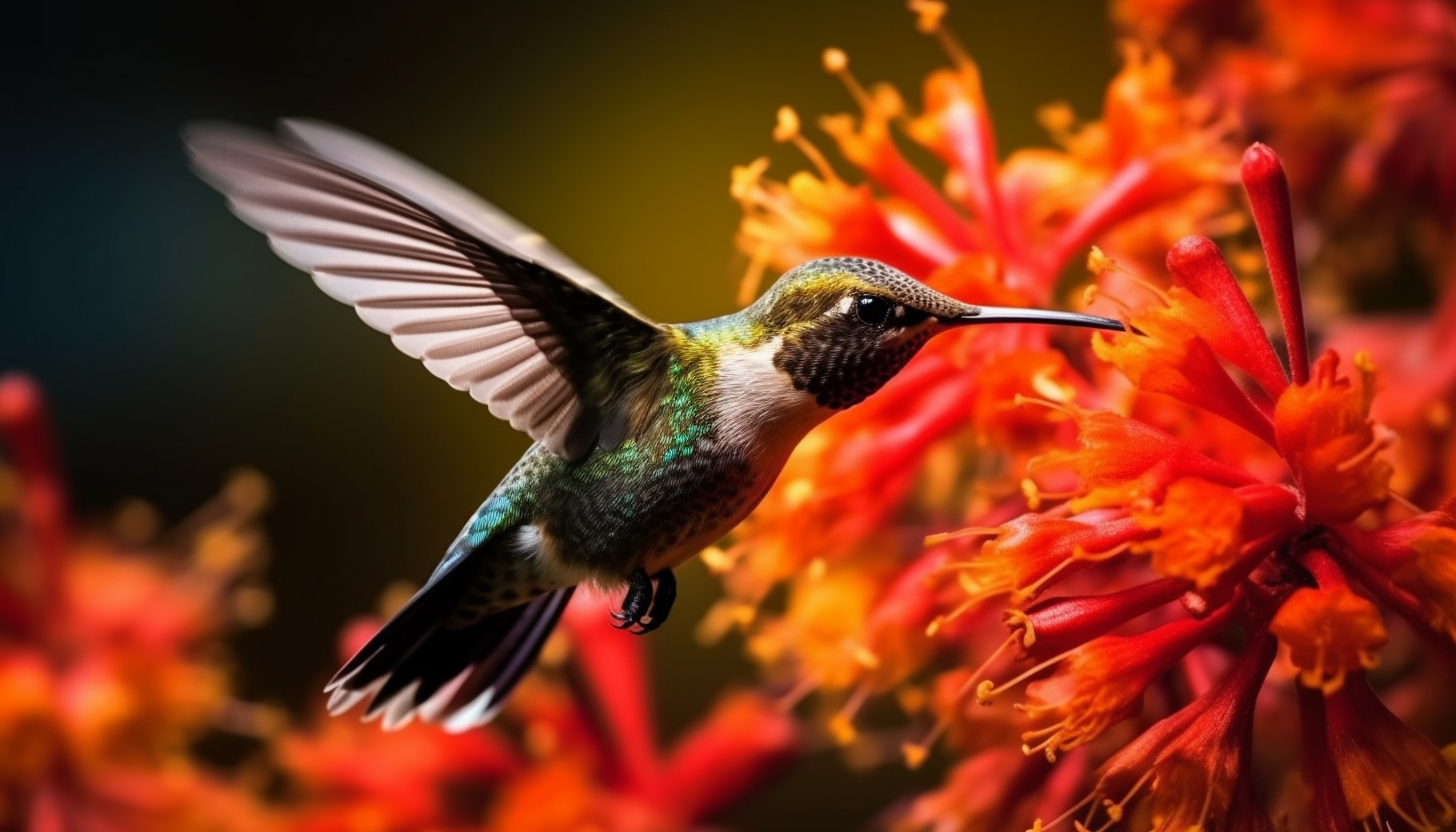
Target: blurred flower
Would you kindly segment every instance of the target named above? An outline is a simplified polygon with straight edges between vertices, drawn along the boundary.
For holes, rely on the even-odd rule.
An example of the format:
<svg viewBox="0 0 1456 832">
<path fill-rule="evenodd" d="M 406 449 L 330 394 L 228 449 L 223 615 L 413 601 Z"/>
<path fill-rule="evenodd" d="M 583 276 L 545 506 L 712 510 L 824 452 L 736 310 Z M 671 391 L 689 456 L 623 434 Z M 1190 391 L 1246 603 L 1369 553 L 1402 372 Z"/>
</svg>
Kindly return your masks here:
<svg viewBox="0 0 1456 832">
<path fill-rule="evenodd" d="M 606 832 L 662 832 L 697 829 L 750 791 L 767 782 L 799 755 L 798 732 L 791 718 L 754 693 L 728 694 L 665 753 L 659 750 L 641 640 L 608 626 L 611 603 L 601 596 L 582 593 L 569 605 L 563 620 L 572 640 L 571 659 L 576 672 L 569 692 L 527 688 L 518 693 L 514 713 L 522 728 L 532 763 L 506 782 L 488 817 L 485 828 L 505 832 L 565 832 L 585 829 Z"/>
<path fill-rule="evenodd" d="M 1289 355 L 1288 377 L 1238 283 L 1211 240 L 1194 237 L 1175 245 L 1166 262 L 1174 284 L 1129 320 L 1141 332 L 1101 337 L 1095 349 L 1140 389 L 1219 416 L 1278 454 L 1285 468 L 1275 479 L 1236 466 L 1248 453 L 1237 442 L 1227 460 L 1188 448 L 1181 438 L 1128 417 L 1045 401 L 1079 427 L 1079 448 L 1049 452 L 1032 465 L 1033 478 L 1072 473 L 1064 503 L 990 529 L 973 530 L 993 538 L 962 565 L 978 603 L 992 593 L 1008 596 L 1007 625 L 1029 668 L 999 682 L 991 662 L 962 686 L 987 705 L 1025 682 L 1023 749 L 1053 760 L 1145 712 L 1145 700 L 1175 666 L 1206 683 L 1194 683 L 1191 701 L 1161 687 L 1165 714 L 1108 760 L 1091 795 L 1045 829 L 1085 813 L 1077 828 L 1106 828 L 1122 820 L 1135 800 L 1145 800 L 1154 829 L 1273 829 L 1254 793 L 1252 723 L 1255 701 L 1280 642 L 1301 688 L 1305 762 L 1318 829 L 1382 828 L 1393 818 L 1425 831 L 1456 823 L 1456 770 L 1429 741 L 1387 711 L 1365 682 L 1390 637 L 1383 616 L 1392 611 L 1411 629 L 1450 646 L 1456 642 L 1452 516 L 1446 511 L 1422 512 L 1390 490 L 1393 469 L 1382 454 L 1393 438 L 1370 418 L 1377 371 L 1365 354 L 1354 357 L 1355 377 L 1343 372 L 1336 352 L 1308 361 L 1283 168 L 1268 147 L 1253 145 L 1241 168 L 1279 303 Z M 995 563 L 1017 572 L 1000 584 L 981 578 Z M 1392 502 L 1404 503 L 1408 520 L 1386 521 Z M 1076 587 L 1074 594 L 1041 598 L 1058 585 Z"/>
<path fill-rule="evenodd" d="M 451 735 L 427 723 L 411 724 L 397 731 L 382 731 L 378 725 L 354 719 L 330 719 L 320 706 L 310 727 L 286 731 L 276 738 L 272 748 L 278 766 L 289 784 L 287 827 L 298 832 L 399 832 L 478 829 L 486 805 L 500 783 L 526 766 L 523 758 L 506 737 L 491 729 Z M 364 620 L 346 628 L 340 640 L 341 661 L 354 654 L 380 624 L 378 620 Z"/>
<path fill-rule="evenodd" d="M 1237 158 L 1226 141 L 1227 125 L 1208 104 L 1178 91 L 1166 55 L 1127 45 L 1122 68 L 1107 89 L 1101 121 L 1079 122 L 1066 104 L 1051 105 L 1041 115 L 1059 147 L 1015 152 L 1000 162 L 978 67 L 943 24 L 944 3 L 913 0 L 918 28 L 938 40 L 951 65 L 927 76 L 918 114 L 889 85 L 862 86 L 842 50 L 826 49 L 823 66 L 843 82 L 860 111 L 823 117 L 818 123 L 863 181 L 851 182 L 807 136 L 794 110 L 781 109 L 774 137 L 799 148 L 813 167 L 779 182 L 766 178 L 766 158 L 735 170 L 731 190 L 744 208 L 738 244 L 752 259 L 741 297 L 750 300 L 766 268 L 785 269 L 816 256 L 849 255 L 877 258 L 969 302 L 1019 306 L 1052 306 L 1059 278 L 1095 241 L 1114 256 L 1139 263 L 1190 232 L 1223 233 L 1242 224 L 1229 195 Z M 853 740 L 852 717 L 869 695 L 900 683 L 927 664 L 938 648 L 922 635 L 937 603 L 922 577 L 935 569 L 944 553 L 930 553 L 912 566 L 923 530 L 988 519 L 994 525 L 1022 498 L 1015 470 L 1048 446 L 1071 441 L 1071 426 L 1057 413 L 1014 406 L 1025 396 L 1061 402 L 1099 397 L 1077 368 L 1085 365 L 1084 348 L 1067 349 L 1049 327 L 1005 326 L 950 333 L 931 342 L 908 367 L 867 402 L 827 422 L 801 443 L 768 496 L 735 534 L 731 546 L 707 556 L 729 593 L 700 629 L 710 639 L 734 627 L 749 627 L 751 651 L 799 695 L 815 687 L 842 700 L 830 721 L 840 741 Z M 943 163 L 944 175 L 922 172 L 900 149 L 906 139 Z M 758 616 L 771 588 L 792 582 L 787 614 Z M 1122 276 L 1109 270 L 1104 282 L 1114 285 Z"/>
<path fill-rule="evenodd" d="M 258 623 L 269 611 L 268 595 L 252 581 L 265 547 L 253 519 L 266 501 L 266 485 L 256 473 L 235 474 L 220 496 L 154 543 L 155 513 L 138 502 L 121 511 L 110 534 L 76 527 L 70 521 L 55 447 L 37 388 L 23 376 L 0 377 L 0 438 L 14 468 L 0 468 L 0 748 L 0 827 L 40 830 L 254 830 L 271 828 L 272 818 L 249 791 L 202 768 L 191 757 L 191 744 L 216 727 L 245 722 L 249 710 L 231 700 L 220 640 L 237 626 Z"/>
<path fill-rule="evenodd" d="M 291 785 L 286 827 L 301 832 L 414 832 L 418 830 L 497 830 L 513 832 L 673 832 L 697 829 L 775 775 L 798 756 L 799 736 L 791 718 L 750 692 L 727 695 L 665 753 L 658 748 L 642 640 L 608 626 L 610 605 L 605 599 L 582 591 L 563 615 L 568 636 L 549 642 L 541 666 L 521 684 L 500 722 L 483 729 L 453 735 L 421 722 L 390 733 L 356 720 L 320 718 L 312 728 L 285 733 L 275 744 L 279 767 Z M 340 653 L 349 656 L 380 623 L 372 619 L 348 628 Z"/>
<path fill-rule="evenodd" d="M 1322 270 L 1369 279 L 1383 280 L 1403 248 L 1421 257 L 1450 261 L 1449 235 L 1456 220 L 1456 166 L 1448 149 L 1456 143 L 1456 7 L 1445 0 L 1243 0 L 1219 3 L 1203 0 L 1114 0 L 1113 18 L 1145 43 L 1160 44 L 1176 56 L 1180 73 L 1198 90 L 1235 111 L 1253 137 L 1275 145 L 1290 163 L 1291 182 L 1300 207 L 1319 224 L 1307 229 L 1335 249 L 1321 258 Z"/>
</svg>

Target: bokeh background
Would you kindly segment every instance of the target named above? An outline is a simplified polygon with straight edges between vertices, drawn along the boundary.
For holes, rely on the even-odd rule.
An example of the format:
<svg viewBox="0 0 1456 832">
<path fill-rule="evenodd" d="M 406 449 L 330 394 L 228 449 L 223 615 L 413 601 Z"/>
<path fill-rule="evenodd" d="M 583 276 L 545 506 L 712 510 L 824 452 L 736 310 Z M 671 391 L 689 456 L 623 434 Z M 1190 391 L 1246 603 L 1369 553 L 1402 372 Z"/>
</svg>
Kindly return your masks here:
<svg viewBox="0 0 1456 832">
<path fill-rule="evenodd" d="M 392 581 L 421 581 L 458 528 L 528 443 L 477 405 L 432 377 L 284 264 L 186 168 L 177 129 L 191 119 L 223 118 L 263 127 L 281 115 L 308 115 L 347 125 L 418 158 L 512 212 L 661 320 L 691 320 L 729 312 L 744 263 L 731 244 L 740 210 L 728 197 L 728 169 L 768 152 L 781 176 L 800 163 L 769 138 L 776 107 L 789 102 L 806 115 L 852 108 L 842 88 L 819 68 L 823 46 L 845 47 L 862 79 L 891 81 L 912 95 L 924 73 L 944 60 L 899 3 L 747 0 L 731 3 L 364 4 L 339 2 L 163 3 L 53 2 L 9 5 L 0 16 L 0 95 L 0 371 L 23 370 L 39 380 L 51 400 L 79 515 L 100 516 L 130 497 L 145 497 L 173 520 L 213 492 L 229 471 L 246 464 L 267 474 L 275 496 L 265 521 L 273 551 L 267 574 L 278 607 L 267 625 L 236 640 L 239 695 L 296 708 L 313 698 L 336 664 L 336 634 L 348 617 L 371 610 Z M 981 64 L 1004 152 L 1043 141 L 1034 108 L 1058 98 L 1091 115 L 1116 63 L 1103 4 L 960 3 L 950 22 Z M 888 769 L 858 778 L 824 752 L 727 818 L 742 829 L 803 828 L 853 828 L 893 798 L 940 782 L 937 771 Z M 709 649 L 694 643 L 692 626 L 717 589 L 697 564 L 687 567 L 676 623 L 651 638 L 657 709 L 667 736 L 701 711 L 723 685 L 752 674 L 733 639 Z"/>
</svg>

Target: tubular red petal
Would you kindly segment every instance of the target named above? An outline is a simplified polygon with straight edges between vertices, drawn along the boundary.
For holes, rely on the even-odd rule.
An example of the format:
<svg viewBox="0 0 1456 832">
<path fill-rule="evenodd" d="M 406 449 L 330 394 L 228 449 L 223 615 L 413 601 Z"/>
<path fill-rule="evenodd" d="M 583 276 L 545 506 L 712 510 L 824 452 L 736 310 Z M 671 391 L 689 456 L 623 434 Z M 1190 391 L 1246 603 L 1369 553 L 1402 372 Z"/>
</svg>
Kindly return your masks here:
<svg viewBox="0 0 1456 832">
<path fill-rule="evenodd" d="M 751 694 L 737 694 L 725 700 L 673 750 L 664 771 L 660 796 L 678 806 L 681 815 L 692 822 L 701 821 L 730 806 L 791 763 L 799 754 L 799 734 L 794 720 L 780 708 Z"/>
<path fill-rule="evenodd" d="M 1014 630 L 1022 630 L 1021 645 L 1033 656 L 1049 656 L 1058 654 L 1110 632 L 1117 627 L 1158 607 L 1176 600 L 1189 589 L 1189 582 L 1180 579 L 1164 578 L 1113 592 L 1095 595 L 1058 597 L 1039 602 L 1026 610 L 1007 612 L 1007 624 Z"/>
<path fill-rule="evenodd" d="M 661 768 L 649 691 L 645 683 L 647 670 L 640 640 L 636 636 L 609 626 L 611 602 L 596 593 L 580 592 L 569 605 L 562 619 L 573 639 L 572 660 L 582 669 L 588 701 L 584 703 L 598 719 L 604 742 L 615 758 L 609 768 L 620 773 L 629 787 L 646 793 L 652 788 Z"/>
<path fill-rule="evenodd" d="M 1257 315 L 1214 242 L 1202 236 L 1190 236 L 1179 241 L 1169 252 L 1165 263 L 1175 282 L 1216 308 L 1224 325 L 1203 334 L 1218 354 L 1249 374 L 1273 400 L 1288 386 L 1288 378 L 1264 331 Z"/>
<path fill-rule="evenodd" d="M 1309 379 L 1309 358 L 1295 250 L 1289 188 L 1282 164 L 1272 149 L 1261 143 L 1254 143 L 1244 154 L 1241 169 L 1242 177 L 1265 254 L 1275 295 L 1279 308 L 1289 352 L 1291 375 L 1295 383 L 1303 384 Z"/>
</svg>

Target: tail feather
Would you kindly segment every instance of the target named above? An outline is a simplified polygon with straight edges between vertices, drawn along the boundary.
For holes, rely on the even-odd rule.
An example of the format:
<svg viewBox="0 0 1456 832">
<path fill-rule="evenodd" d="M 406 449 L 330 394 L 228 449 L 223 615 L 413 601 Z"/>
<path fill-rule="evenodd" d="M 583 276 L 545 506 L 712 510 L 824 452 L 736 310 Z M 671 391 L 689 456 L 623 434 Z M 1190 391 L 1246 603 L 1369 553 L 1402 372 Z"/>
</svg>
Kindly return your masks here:
<svg viewBox="0 0 1456 832">
<path fill-rule="evenodd" d="M 511 691 L 531 667 L 573 593 L 573 587 L 554 590 L 527 603 L 496 612 L 469 626 L 449 629 L 443 626 L 460 595 L 460 585 L 448 574 L 431 581 L 337 672 L 324 691 L 332 694 L 328 704 L 330 714 L 343 713 L 366 699 L 365 721 L 383 716 L 383 728 L 394 731 L 418 717 L 442 723 L 448 731 L 461 731 L 486 723 L 497 713 Z"/>
</svg>

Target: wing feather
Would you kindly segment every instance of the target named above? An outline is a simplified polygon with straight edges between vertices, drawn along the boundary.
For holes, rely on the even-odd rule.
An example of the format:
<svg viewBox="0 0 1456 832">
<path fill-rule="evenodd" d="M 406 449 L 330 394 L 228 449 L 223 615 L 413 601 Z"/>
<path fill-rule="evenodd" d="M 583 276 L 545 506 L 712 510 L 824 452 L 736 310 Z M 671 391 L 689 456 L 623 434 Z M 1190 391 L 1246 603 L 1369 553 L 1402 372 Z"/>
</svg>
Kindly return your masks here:
<svg viewBox="0 0 1456 832">
<path fill-rule="evenodd" d="M 585 453 L 598 438 L 601 417 L 615 402 L 599 399 L 631 381 L 612 377 L 625 355 L 661 344 L 663 330 L 637 314 L 601 281 L 495 207 L 411 160 L 354 134 L 318 122 L 288 121 L 282 127 L 283 143 L 267 135 L 228 125 L 202 125 L 188 129 L 185 139 L 199 174 L 225 194 L 238 217 L 266 234 L 272 247 L 285 261 L 308 272 L 327 295 L 354 307 L 364 323 L 389 335 L 399 350 L 422 361 L 429 371 L 488 406 L 491 412 L 569 459 Z"/>
</svg>

